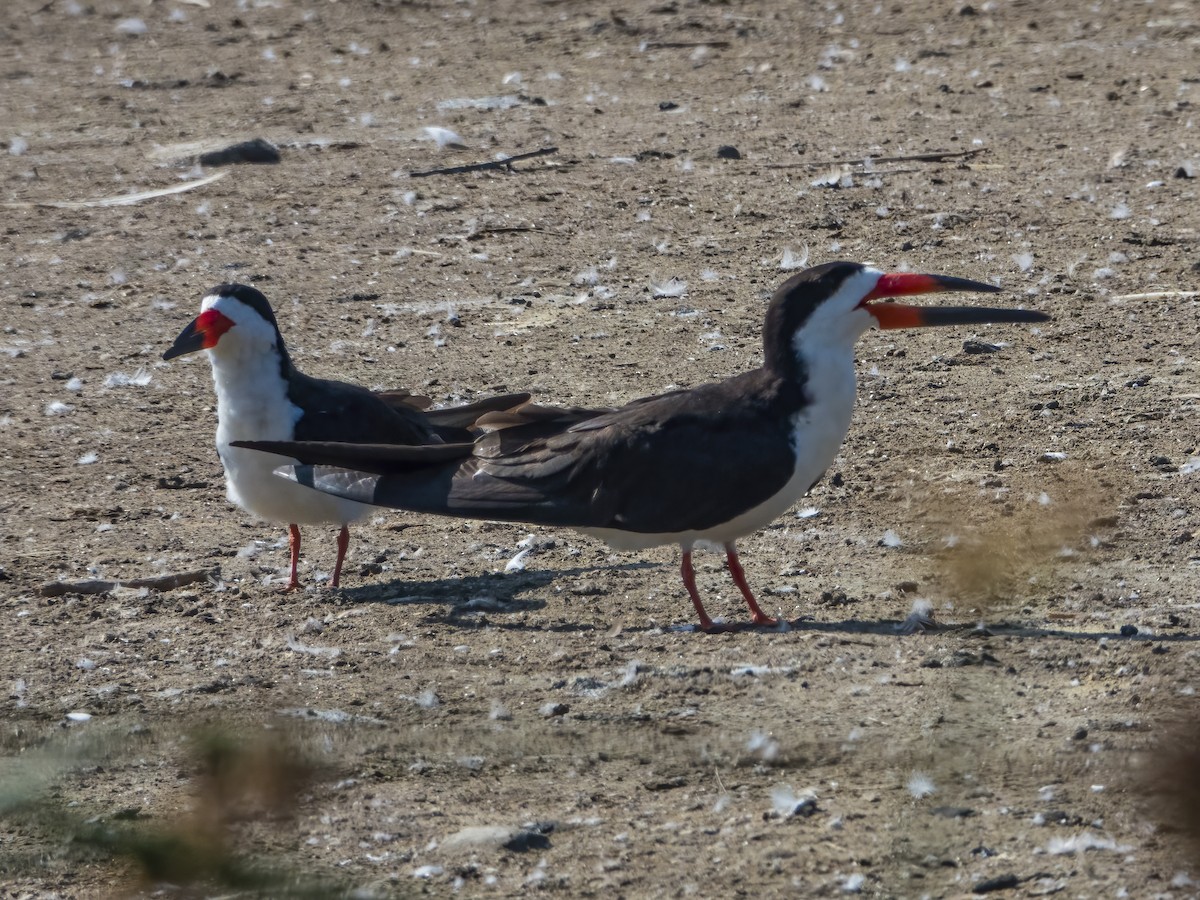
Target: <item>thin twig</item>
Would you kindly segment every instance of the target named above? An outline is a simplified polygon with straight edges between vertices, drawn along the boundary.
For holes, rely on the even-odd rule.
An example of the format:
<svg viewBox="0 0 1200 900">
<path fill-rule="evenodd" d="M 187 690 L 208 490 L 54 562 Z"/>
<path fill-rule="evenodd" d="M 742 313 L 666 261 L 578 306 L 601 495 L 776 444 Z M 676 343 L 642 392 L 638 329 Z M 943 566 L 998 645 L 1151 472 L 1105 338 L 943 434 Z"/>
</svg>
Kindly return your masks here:
<svg viewBox="0 0 1200 900">
<path fill-rule="evenodd" d="M 408 174 L 410 178 L 418 178 L 439 175 L 457 174 L 494 169 L 511 170 L 511 163 L 556 153 L 558 151 L 558 147 L 548 147 L 508 157 L 504 159 L 468 165 L 451 167 L 412 173 Z"/>
<path fill-rule="evenodd" d="M 38 592 L 43 596 L 55 597 L 71 594 L 100 594 L 112 591 L 119 587 L 138 589 L 143 588 L 159 591 L 166 591 L 190 584 L 206 581 L 219 575 L 219 570 L 201 570 L 120 581 L 90 580 L 72 583 L 62 582 L 53 582 L 42 585 Z"/>
<path fill-rule="evenodd" d="M 986 152 L 988 148 L 976 148 L 971 150 L 961 151 L 940 151 L 921 154 L 887 157 L 866 157 L 858 159 L 827 160 L 793 163 L 769 164 L 764 167 L 778 169 L 832 166 L 838 165 L 851 166 L 864 166 L 869 159 L 871 163 L 885 163 L 915 161 L 926 162 L 939 162 L 954 159 L 965 159 Z"/>
<path fill-rule="evenodd" d="M 710 47 L 718 49 L 726 49 L 730 47 L 730 42 L 725 40 L 712 40 L 710 41 L 682 42 L 656 41 L 648 41 L 645 45 L 645 50 L 668 49 L 692 49 L 702 47 Z"/>
<path fill-rule="evenodd" d="M 530 232 L 561 236 L 552 231 L 531 226 L 497 226 L 495 227 L 483 227 L 465 236 L 463 240 L 470 241 L 478 240 L 490 235 L 506 233 L 526 233 Z"/>
</svg>

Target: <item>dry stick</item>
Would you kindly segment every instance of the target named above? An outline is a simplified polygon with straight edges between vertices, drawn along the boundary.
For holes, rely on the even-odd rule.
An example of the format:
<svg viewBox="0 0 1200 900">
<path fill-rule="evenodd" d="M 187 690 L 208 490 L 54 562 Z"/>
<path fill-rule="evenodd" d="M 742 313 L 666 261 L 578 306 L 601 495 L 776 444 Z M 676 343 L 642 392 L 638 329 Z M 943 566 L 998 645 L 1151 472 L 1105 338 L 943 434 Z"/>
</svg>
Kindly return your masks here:
<svg viewBox="0 0 1200 900">
<path fill-rule="evenodd" d="M 499 160 L 467 165 L 410 173 L 409 178 L 428 177 L 438 175 L 456 174 L 493 169 L 510 169 L 512 163 L 558 152 L 558 147 L 550 147 L 515 155 Z"/>
<path fill-rule="evenodd" d="M 644 48 L 648 50 L 663 49 L 692 49 L 702 47 L 711 47 L 717 49 L 728 49 L 731 45 L 729 41 L 723 40 L 711 40 L 707 41 L 683 42 L 653 41 L 647 41 Z"/>
<path fill-rule="evenodd" d="M 555 232 L 545 229 L 538 228 L 534 226 L 497 226 L 495 227 L 483 227 L 465 236 L 464 240 L 471 241 L 481 239 L 489 235 L 507 233 L 540 233 L 555 236 L 562 236 Z"/>
<path fill-rule="evenodd" d="M 883 163 L 912 161 L 933 162 L 945 161 L 951 159 L 963 159 L 986 152 L 988 148 L 977 148 L 972 150 L 962 151 L 951 151 L 933 152 L 921 154 L 889 157 L 867 157 L 863 159 L 851 160 L 827 160 L 797 163 L 777 164 L 767 164 L 765 168 L 775 168 L 779 169 L 830 166 L 837 165 L 860 166 L 865 164 L 865 159 L 869 159 L 873 163 Z"/>
<path fill-rule="evenodd" d="M 118 581 L 90 580 L 73 583 L 55 582 L 45 584 L 38 590 L 42 596 L 55 597 L 70 594 L 100 594 L 109 592 L 119 587 L 139 589 L 144 588 L 160 591 L 166 591 L 190 584 L 206 581 L 219 575 L 219 569 L 198 570 L 167 575 Z"/>
</svg>

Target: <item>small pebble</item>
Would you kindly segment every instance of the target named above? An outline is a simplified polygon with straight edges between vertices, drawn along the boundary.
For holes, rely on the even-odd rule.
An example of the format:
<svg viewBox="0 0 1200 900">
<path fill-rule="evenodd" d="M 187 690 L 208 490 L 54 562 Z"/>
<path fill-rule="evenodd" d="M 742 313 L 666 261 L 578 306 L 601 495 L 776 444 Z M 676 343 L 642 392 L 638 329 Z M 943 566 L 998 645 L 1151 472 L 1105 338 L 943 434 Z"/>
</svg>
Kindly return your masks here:
<svg viewBox="0 0 1200 900">
<path fill-rule="evenodd" d="M 1009 889 L 1017 887 L 1020 883 L 1020 879 L 1014 874 L 1009 873 L 982 881 L 976 884 L 972 889 L 973 894 L 983 894 L 995 891 Z"/>
</svg>

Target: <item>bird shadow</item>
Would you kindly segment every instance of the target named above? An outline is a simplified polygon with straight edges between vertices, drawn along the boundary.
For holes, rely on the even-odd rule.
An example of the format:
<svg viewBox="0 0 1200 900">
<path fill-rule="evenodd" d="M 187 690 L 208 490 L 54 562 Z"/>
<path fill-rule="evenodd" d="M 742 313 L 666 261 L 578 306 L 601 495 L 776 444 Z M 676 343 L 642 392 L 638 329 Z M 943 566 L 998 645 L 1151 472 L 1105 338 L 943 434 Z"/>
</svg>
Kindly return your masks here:
<svg viewBox="0 0 1200 900">
<path fill-rule="evenodd" d="M 504 618 L 510 615 L 546 609 L 547 599 L 521 596 L 559 581 L 614 571 L 638 571 L 663 568 L 665 564 L 646 560 L 625 563 L 555 569 L 528 570 L 515 573 L 494 573 L 415 581 L 401 578 L 342 590 L 342 597 L 349 603 L 379 603 L 396 606 L 445 606 L 445 610 L 430 613 L 429 621 L 456 627 L 492 627 L 504 630 L 555 633 L 609 631 L 610 626 L 566 621 L 551 624 Z M 772 627 L 734 621 L 719 633 L 772 635 L 799 632 L 855 637 L 880 636 L 906 639 L 952 635 L 977 638 L 1002 637 L 1093 642 L 1102 639 L 1151 643 L 1181 643 L 1200 642 L 1200 634 L 1180 633 L 1158 634 L 1147 633 L 1123 634 L 1118 631 L 1088 631 L 1041 627 L 1015 622 L 980 624 L 935 623 L 928 628 L 906 629 L 907 622 L 896 619 L 862 619 L 820 620 L 804 615 Z M 628 633 L 704 633 L 695 625 L 682 620 L 671 624 L 651 623 L 618 625 L 620 631 Z"/>
<path fill-rule="evenodd" d="M 661 563 L 639 561 L 628 563 L 527 571 L 516 573 L 491 573 L 427 580 L 396 579 L 382 584 L 372 584 L 342 590 L 342 597 L 350 603 L 379 603 L 396 606 L 407 605 L 446 605 L 448 611 L 431 616 L 432 620 L 453 624 L 478 623 L 483 614 L 503 615 L 543 609 L 547 604 L 546 599 L 520 596 L 543 588 L 558 580 L 614 571 L 636 571 L 661 567 Z M 561 626 L 517 626 L 529 630 L 567 631 L 572 630 L 596 630 L 592 624 L 565 624 Z M 508 627 L 505 623 L 489 620 L 488 625 Z"/>
<path fill-rule="evenodd" d="M 778 632 L 782 630 L 849 635 L 883 635 L 895 637 L 911 637 L 953 635 L 983 639 L 994 637 L 1007 637 L 1037 639 L 1043 638 L 1094 642 L 1101 639 L 1150 643 L 1167 642 L 1200 642 L 1200 634 L 1181 633 L 1153 634 L 1146 632 L 1134 634 L 1123 634 L 1118 631 L 1084 631 L 1041 627 L 1011 622 L 992 623 L 982 626 L 976 624 L 936 623 L 929 627 L 905 633 L 905 622 L 898 620 L 871 620 L 849 619 L 837 621 L 819 621 L 806 616 L 787 622 L 786 629 L 750 626 L 744 630 L 757 630 L 767 633 Z"/>
</svg>

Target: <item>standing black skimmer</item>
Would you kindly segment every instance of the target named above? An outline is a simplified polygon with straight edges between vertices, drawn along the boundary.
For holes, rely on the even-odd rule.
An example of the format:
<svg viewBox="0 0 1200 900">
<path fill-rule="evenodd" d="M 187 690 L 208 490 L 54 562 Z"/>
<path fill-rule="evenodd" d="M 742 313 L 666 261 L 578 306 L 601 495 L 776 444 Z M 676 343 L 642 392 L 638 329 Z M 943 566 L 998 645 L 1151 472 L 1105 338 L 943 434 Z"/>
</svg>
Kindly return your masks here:
<svg viewBox="0 0 1200 900">
<path fill-rule="evenodd" d="M 300 547 L 300 524 L 340 523 L 332 585 L 337 588 L 349 541 L 349 524 L 370 512 L 366 505 L 302 488 L 273 476 L 272 470 L 295 460 L 239 449 L 231 445 L 237 440 L 336 441 L 390 445 L 440 445 L 471 441 L 478 432 L 469 430 L 479 415 L 515 408 L 529 399 L 528 393 L 491 398 L 470 405 L 422 412 L 431 402 L 403 391 L 375 392 L 358 385 L 306 376 L 293 366 L 267 298 L 255 288 L 237 284 L 221 284 L 209 291 L 202 301 L 200 315 L 185 328 L 162 357 L 167 360 L 203 349 L 209 352 L 217 398 L 217 450 L 225 471 L 228 500 L 265 520 L 289 523 L 291 560 L 290 591 L 299 587 L 297 572 Z"/>
<path fill-rule="evenodd" d="M 758 606 L 738 559 L 734 542 L 773 521 L 812 488 L 835 458 L 850 425 L 855 399 L 854 344 L 867 329 L 1045 321 L 1046 314 L 1024 310 L 959 307 L 923 307 L 873 301 L 940 291 L 996 292 L 991 285 L 946 276 L 882 272 L 855 262 L 834 262 L 809 269 L 790 278 L 774 293 L 765 318 L 763 367 L 726 380 L 647 398 L 575 423 L 518 425 L 481 436 L 454 456 L 452 448 L 393 447 L 265 442 L 237 444 L 299 458 L 305 464 L 280 473 L 321 491 L 375 505 L 455 516 L 572 527 L 601 538 L 620 549 L 637 549 L 678 542 L 682 549 L 681 574 L 703 629 L 714 629 L 696 588 L 690 552 L 698 540 L 722 544 L 729 570 L 757 625 L 776 624 Z"/>
</svg>

